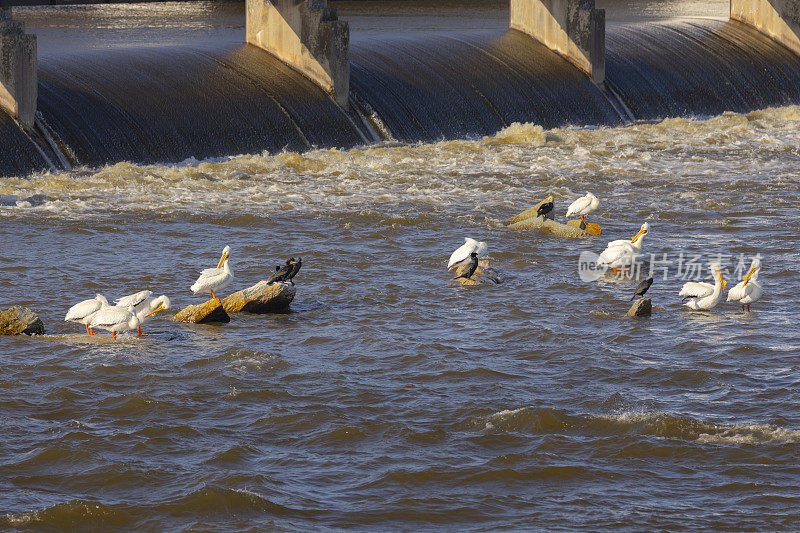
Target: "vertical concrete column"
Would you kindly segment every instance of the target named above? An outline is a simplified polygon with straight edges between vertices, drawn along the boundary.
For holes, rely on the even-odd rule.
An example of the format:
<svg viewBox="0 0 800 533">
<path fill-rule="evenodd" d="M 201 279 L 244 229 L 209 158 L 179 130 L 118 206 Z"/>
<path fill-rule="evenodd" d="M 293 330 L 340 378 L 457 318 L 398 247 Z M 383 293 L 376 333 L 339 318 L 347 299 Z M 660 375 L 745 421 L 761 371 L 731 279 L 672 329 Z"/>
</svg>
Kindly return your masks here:
<svg viewBox="0 0 800 533">
<path fill-rule="evenodd" d="M 510 11 L 510 28 L 523 32 L 544 44 L 587 72 L 595 83 L 600 84 L 605 80 L 605 10 L 595 8 L 594 0 L 511 0 Z"/>
<path fill-rule="evenodd" d="M 800 0 L 730 0 L 730 18 L 752 26 L 793 51 L 800 55 Z"/>
<path fill-rule="evenodd" d="M 336 10 L 327 7 L 327 0 L 246 0 L 246 42 L 264 49 L 298 70 L 331 94 L 340 105 L 347 106 L 349 94 L 350 61 L 349 56 L 349 24 L 338 20 Z"/>
<path fill-rule="evenodd" d="M 11 19 L 11 8 L 5 7 L 0 7 L 0 107 L 28 126 L 32 126 L 34 122 L 38 95 L 37 80 L 37 50 L 36 35 L 24 34 L 23 23 Z"/>
</svg>

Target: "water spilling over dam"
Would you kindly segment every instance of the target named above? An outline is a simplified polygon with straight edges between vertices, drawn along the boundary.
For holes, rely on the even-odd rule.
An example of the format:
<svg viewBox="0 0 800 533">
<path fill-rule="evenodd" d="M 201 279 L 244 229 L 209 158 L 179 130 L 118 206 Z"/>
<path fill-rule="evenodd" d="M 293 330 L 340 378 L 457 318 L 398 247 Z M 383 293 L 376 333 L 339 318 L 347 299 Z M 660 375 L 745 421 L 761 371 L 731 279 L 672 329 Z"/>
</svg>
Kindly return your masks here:
<svg viewBox="0 0 800 533">
<path fill-rule="evenodd" d="M 629 21 L 608 27 L 605 85 L 598 85 L 558 53 L 518 31 L 465 29 L 381 36 L 373 31 L 352 39 L 349 106 L 340 106 L 305 76 L 261 49 L 236 43 L 239 28 L 225 28 L 224 39 L 157 43 L 136 41 L 102 46 L 48 46 L 47 36 L 39 59 L 38 106 L 43 132 L 25 132 L 0 112 L 0 134 L 3 140 L 0 174 L 17 175 L 55 167 L 96 167 L 120 161 L 146 163 L 222 157 L 243 153 L 301 151 L 316 147 L 349 147 L 384 140 L 411 142 L 474 137 L 492 134 L 515 122 L 532 122 L 549 128 L 567 125 L 616 125 L 637 120 L 749 110 L 800 102 L 800 58 L 781 44 L 741 22 L 697 18 L 654 22 Z M 231 6 L 225 16 L 242 16 L 239 8 Z"/>
</svg>

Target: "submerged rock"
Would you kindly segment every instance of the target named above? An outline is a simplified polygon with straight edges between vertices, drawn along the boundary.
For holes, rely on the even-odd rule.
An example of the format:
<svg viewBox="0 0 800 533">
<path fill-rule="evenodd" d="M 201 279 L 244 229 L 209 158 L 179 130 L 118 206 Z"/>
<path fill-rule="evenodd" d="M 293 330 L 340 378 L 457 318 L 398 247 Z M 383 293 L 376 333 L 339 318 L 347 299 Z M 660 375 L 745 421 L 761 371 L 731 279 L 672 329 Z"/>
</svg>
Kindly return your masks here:
<svg viewBox="0 0 800 533">
<path fill-rule="evenodd" d="M 225 310 L 220 302 L 215 299 L 211 299 L 202 304 L 188 306 L 176 314 L 173 319 L 177 321 L 191 323 L 226 323 L 230 322 L 230 317 Z"/>
<path fill-rule="evenodd" d="M 22 334 L 29 335 L 39 335 L 45 332 L 43 324 L 37 314 L 28 308 L 19 306 L 15 306 L 0 313 L 0 335 L 18 335 Z"/>
<path fill-rule="evenodd" d="M 642 297 L 634 303 L 630 309 L 625 316 L 642 317 L 647 317 L 651 316 L 652 312 L 652 303 L 650 298 Z"/>
<path fill-rule="evenodd" d="M 275 282 L 270 284 L 263 280 L 253 286 L 231 294 L 223 300 L 224 310 L 230 313 L 237 312 L 246 312 L 259 314 L 286 311 L 296 295 L 295 286 L 285 282 Z"/>
</svg>

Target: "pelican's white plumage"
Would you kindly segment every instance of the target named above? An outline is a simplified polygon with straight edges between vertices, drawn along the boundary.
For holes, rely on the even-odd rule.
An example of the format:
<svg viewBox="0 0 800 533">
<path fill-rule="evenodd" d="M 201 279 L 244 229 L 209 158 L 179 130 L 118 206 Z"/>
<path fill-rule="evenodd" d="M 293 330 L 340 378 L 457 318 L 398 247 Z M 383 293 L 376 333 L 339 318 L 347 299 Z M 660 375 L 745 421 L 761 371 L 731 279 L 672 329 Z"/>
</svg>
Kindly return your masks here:
<svg viewBox="0 0 800 533">
<path fill-rule="evenodd" d="M 737 302 L 742 305 L 742 310 L 746 304 L 749 311 L 749 305 L 760 299 L 763 293 L 762 289 L 758 281 L 758 277 L 761 267 L 761 261 L 757 256 L 752 262 L 748 272 L 739 283 L 730 290 L 728 294 L 727 301 L 732 302 Z"/>
<path fill-rule="evenodd" d="M 578 216 L 586 215 L 596 210 L 599 205 L 599 199 L 589 191 L 585 196 L 579 198 L 570 204 L 567 210 L 566 215 L 567 218 Z"/>
<path fill-rule="evenodd" d="M 707 310 L 716 306 L 725 287 L 726 282 L 722 279 L 721 267 L 719 263 L 712 263 L 708 266 L 714 278 L 714 284 L 703 282 L 686 282 L 678 294 L 688 300 L 684 305 L 694 310 Z"/>
<path fill-rule="evenodd" d="M 149 298 L 153 295 L 152 291 L 148 290 L 144 290 L 120 298 L 115 301 L 116 306 L 125 308 L 131 305 L 138 308 L 140 306 Z"/>
<path fill-rule="evenodd" d="M 137 328 L 137 335 L 145 335 L 141 330 L 141 326 L 150 321 L 153 314 L 163 309 L 168 309 L 171 307 L 171 303 L 169 299 L 165 294 L 157 297 L 149 296 L 133 307 L 135 314 L 139 321 L 139 325 Z M 151 291 L 142 291 L 142 294 L 146 292 L 152 294 Z"/>
<path fill-rule="evenodd" d="M 140 322 L 136 315 L 134 307 L 130 306 L 123 308 L 116 306 L 102 308 L 94 314 L 89 326 L 95 328 L 104 329 L 111 332 L 114 339 L 116 339 L 116 333 L 122 331 L 133 330 L 139 327 Z"/>
<path fill-rule="evenodd" d="M 223 250 L 222 255 L 217 267 L 203 270 L 197 280 L 190 288 L 194 294 L 201 293 L 210 293 L 212 298 L 219 299 L 214 292 L 223 289 L 229 285 L 234 277 L 228 259 L 230 255 L 230 247 L 226 246 Z"/>
<path fill-rule="evenodd" d="M 486 255 L 488 247 L 486 242 L 480 241 L 467 237 L 465 237 L 465 243 L 455 250 L 451 255 L 448 264 L 448 271 L 456 265 L 464 261 L 469 259 L 472 252 L 475 252 L 479 258 Z"/>
<path fill-rule="evenodd" d="M 596 262 L 598 267 L 603 267 L 617 269 L 629 267 L 635 262 L 642 250 L 644 236 L 649 232 L 649 223 L 645 222 L 641 227 L 638 233 L 630 240 L 617 240 L 609 242 L 606 248 L 598 257 Z"/>
<path fill-rule="evenodd" d="M 95 313 L 101 309 L 109 305 L 107 300 L 103 295 L 98 293 L 95 298 L 82 301 L 72 306 L 68 311 L 64 320 L 84 324 L 86 327 L 87 334 L 93 334 L 90 328 L 90 323 Z"/>
</svg>

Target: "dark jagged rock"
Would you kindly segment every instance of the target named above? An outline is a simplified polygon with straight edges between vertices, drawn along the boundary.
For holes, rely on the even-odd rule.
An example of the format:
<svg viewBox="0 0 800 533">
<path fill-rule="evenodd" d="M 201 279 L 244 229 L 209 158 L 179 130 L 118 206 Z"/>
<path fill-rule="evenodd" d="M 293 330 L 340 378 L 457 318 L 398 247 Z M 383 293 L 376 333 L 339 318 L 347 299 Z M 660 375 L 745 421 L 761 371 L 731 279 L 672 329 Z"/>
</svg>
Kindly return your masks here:
<svg viewBox="0 0 800 533">
<path fill-rule="evenodd" d="M 256 313 L 260 314 L 267 313 L 286 311 L 296 295 L 296 288 L 288 282 L 276 282 L 272 283 L 262 280 L 252 287 L 233 293 L 223 300 L 224 310 L 230 313 L 243 312 Z"/>
<path fill-rule="evenodd" d="M 635 302 L 625 316 L 642 317 L 647 317 L 651 316 L 652 312 L 652 303 L 650 298 L 645 298 L 643 297 Z"/>
<path fill-rule="evenodd" d="M 0 313 L 0 335 L 18 335 L 22 334 L 29 335 L 39 335 L 44 334 L 45 330 L 42 322 L 36 313 L 25 307 L 15 306 Z"/>
<path fill-rule="evenodd" d="M 182 322 L 193 323 L 226 323 L 230 322 L 230 317 L 225 310 L 220 302 L 215 299 L 211 299 L 204 303 L 196 305 L 189 305 L 174 316 L 174 320 Z"/>
</svg>

